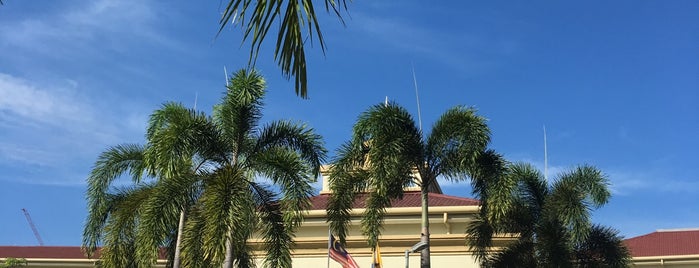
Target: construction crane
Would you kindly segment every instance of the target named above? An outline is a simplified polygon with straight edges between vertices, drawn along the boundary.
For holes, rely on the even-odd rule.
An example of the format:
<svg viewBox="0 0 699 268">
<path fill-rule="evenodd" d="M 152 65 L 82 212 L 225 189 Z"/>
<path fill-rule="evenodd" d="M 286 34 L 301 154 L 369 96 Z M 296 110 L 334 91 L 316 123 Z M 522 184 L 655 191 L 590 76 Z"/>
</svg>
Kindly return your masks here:
<svg viewBox="0 0 699 268">
<path fill-rule="evenodd" d="M 40 246 L 44 246 L 44 243 L 34 223 L 33 222 L 29 213 L 25 208 L 20 209 L 22 210 L 38 242 Z"/>
</svg>

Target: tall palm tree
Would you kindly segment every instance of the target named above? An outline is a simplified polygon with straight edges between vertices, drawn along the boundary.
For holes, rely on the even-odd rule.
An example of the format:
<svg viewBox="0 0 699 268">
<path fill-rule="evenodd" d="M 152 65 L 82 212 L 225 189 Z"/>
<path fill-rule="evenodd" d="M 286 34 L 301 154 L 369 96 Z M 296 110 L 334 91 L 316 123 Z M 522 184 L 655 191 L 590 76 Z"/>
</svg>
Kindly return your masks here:
<svg viewBox="0 0 699 268">
<path fill-rule="evenodd" d="M 140 266 L 151 264 L 157 258 L 158 246 L 168 244 L 181 251 L 182 267 L 208 267 L 222 264 L 226 267 L 252 265 L 251 249 L 247 243 L 255 230 L 260 231 L 267 251 L 265 262 L 273 267 L 291 267 L 290 250 L 294 231 L 303 219 L 303 213 L 308 207 L 312 188 L 310 184 L 318 174 L 326 153 L 320 136 L 307 126 L 289 121 L 278 121 L 259 126 L 265 87 L 264 79 L 258 73 L 241 70 L 232 77 L 225 98 L 214 109 L 214 116 L 208 117 L 175 103 L 167 104 L 152 115 L 147 135 L 148 145 L 132 158 L 140 161 L 121 161 L 118 169 L 100 168 L 99 161 L 93 173 L 105 173 L 112 177 L 130 171 L 135 178 L 140 178 L 145 170 L 150 175 L 159 177 L 146 201 L 129 207 L 134 211 L 130 219 L 133 224 L 120 229 L 129 243 L 115 245 L 127 245 Z M 93 234 L 85 238 L 87 248 L 96 247 L 102 233 L 111 229 L 110 220 L 120 209 L 112 209 L 112 215 L 96 208 L 86 227 L 86 233 Z M 94 192 L 96 197 L 109 194 L 108 188 L 111 181 L 94 179 L 94 191 L 88 191 L 88 201 L 100 201 L 89 194 Z M 110 240 L 106 240 L 105 248 L 110 248 Z"/>
<path fill-rule="evenodd" d="M 253 259 L 247 242 L 255 230 L 259 231 L 265 242 L 266 257 L 265 263 L 273 267 L 291 267 L 290 246 L 293 242 L 293 231 L 302 223 L 304 211 L 309 208 L 312 189 L 310 184 L 318 174 L 326 153 L 320 136 L 307 126 L 290 121 L 275 121 L 260 127 L 265 86 L 264 80 L 258 73 L 241 70 L 231 80 L 228 93 L 215 109 L 210 125 L 205 127 L 216 129 L 214 135 L 192 135 L 194 140 L 207 140 L 205 149 L 207 172 L 206 177 L 201 186 L 201 194 L 197 202 L 192 208 L 193 213 L 185 226 L 185 234 L 189 234 L 183 241 L 183 261 L 191 260 L 192 265 L 201 262 L 216 265 L 223 262 L 224 267 L 231 267 L 235 263 L 244 267 Z M 271 188 L 271 184 L 278 188 L 278 192 Z M 269 179 L 261 181 L 262 177 Z"/>
<path fill-rule="evenodd" d="M 390 199 L 402 198 L 404 186 L 416 183 L 420 186 L 422 199 L 421 241 L 429 243 L 428 194 L 431 187 L 435 187 L 438 175 L 454 180 L 466 180 L 477 158 L 487 145 L 490 139 L 490 133 L 484 118 L 477 115 L 475 109 L 459 106 L 450 109 L 441 116 L 432 127 L 432 131 L 425 138 L 416 123 L 406 109 L 394 103 L 374 105 L 360 115 L 354 126 L 352 139 L 342 145 L 333 161 L 330 171 L 330 187 L 333 191 L 327 210 L 331 229 L 338 235 L 340 240 L 344 243 L 349 223 L 352 203 L 359 192 L 368 192 L 367 207 L 361 221 L 362 231 L 372 248 L 376 246 L 386 208 L 390 206 Z M 421 267 L 430 267 L 430 250 L 428 245 L 421 253 Z M 416 179 L 415 172 L 419 173 L 420 180 Z"/>
<path fill-rule="evenodd" d="M 135 265 L 148 266 L 157 259 L 159 246 L 167 241 L 176 242 L 168 244 L 169 258 L 174 267 L 179 267 L 179 250 L 186 207 L 193 202 L 192 196 L 197 189 L 192 185 L 202 178 L 197 175 L 202 164 L 195 164 L 201 157 L 195 153 L 196 143 L 185 150 L 180 146 L 168 146 L 168 142 L 176 141 L 173 137 L 173 132 L 164 131 L 166 125 L 177 125 L 180 131 L 186 133 L 186 127 L 199 123 L 206 123 L 207 117 L 203 114 L 188 110 L 176 104 L 165 104 L 162 109 L 158 110 L 151 115 L 151 122 L 146 135 L 147 144 L 143 146 L 131 144 L 126 144 L 112 147 L 100 155 L 88 179 L 88 189 L 87 196 L 89 213 L 83 236 L 83 244 L 89 256 L 93 254 L 101 240 L 104 240 L 103 258 L 102 265 L 108 267 L 119 267 Z M 112 184 L 114 180 L 125 174 L 130 174 L 134 184 L 129 187 L 113 188 Z M 163 148 L 173 148 L 172 152 L 164 153 Z M 127 255 L 124 251 L 128 243 L 130 250 Z M 176 220 L 179 211 L 179 221 Z M 130 264 L 126 265 L 127 258 Z"/>
<path fill-rule="evenodd" d="M 507 164 L 503 161 L 481 161 L 491 170 L 499 170 L 499 176 L 478 177 L 478 184 L 474 189 L 481 199 L 482 205 L 479 219 L 472 224 L 468 231 L 469 235 L 468 244 L 475 250 L 477 258 L 484 267 L 626 267 L 629 259 L 629 253 L 617 231 L 610 228 L 592 224 L 590 218 L 590 212 L 608 202 L 610 195 L 607 178 L 596 168 L 589 166 L 581 166 L 570 172 L 560 174 L 550 186 L 540 172 L 528 164 Z M 493 238 L 498 234 L 516 234 L 516 240 L 499 251 L 491 250 Z"/>
<path fill-rule="evenodd" d="M 251 38 L 251 46 L 249 64 L 254 65 L 262 43 L 270 29 L 274 25 L 279 27 L 274 55 L 277 62 L 286 78 L 294 77 L 296 94 L 307 99 L 307 78 L 305 52 L 305 46 L 308 39 L 312 41 L 314 32 L 324 54 L 326 47 L 312 0 L 271 0 L 267 1 L 243 0 L 229 0 L 220 20 L 220 33 L 229 22 L 235 23 L 239 20 L 244 31 L 244 39 Z M 342 9 L 347 10 L 347 0 L 325 0 L 324 3 L 326 11 L 332 11 L 340 20 L 344 24 L 341 14 Z"/>
</svg>

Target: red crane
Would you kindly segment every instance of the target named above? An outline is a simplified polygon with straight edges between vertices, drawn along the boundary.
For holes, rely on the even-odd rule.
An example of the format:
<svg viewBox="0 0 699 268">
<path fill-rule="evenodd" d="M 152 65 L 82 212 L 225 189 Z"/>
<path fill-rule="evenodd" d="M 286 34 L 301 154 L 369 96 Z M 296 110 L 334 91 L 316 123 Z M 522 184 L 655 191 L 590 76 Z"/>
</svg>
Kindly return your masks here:
<svg viewBox="0 0 699 268">
<path fill-rule="evenodd" d="M 33 222 L 29 213 L 25 208 L 20 209 L 22 210 L 28 222 L 40 246 L 44 246 L 44 243 L 36 227 Z"/>
</svg>

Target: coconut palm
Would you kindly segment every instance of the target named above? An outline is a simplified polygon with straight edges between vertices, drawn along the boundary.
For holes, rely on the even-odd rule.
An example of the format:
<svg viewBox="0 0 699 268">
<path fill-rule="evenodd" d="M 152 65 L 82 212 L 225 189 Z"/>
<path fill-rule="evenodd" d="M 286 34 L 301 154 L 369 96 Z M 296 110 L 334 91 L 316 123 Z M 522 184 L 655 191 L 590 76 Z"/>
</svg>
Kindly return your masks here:
<svg viewBox="0 0 699 268">
<path fill-rule="evenodd" d="M 251 38 L 250 64 L 254 65 L 263 41 L 272 26 L 278 27 L 276 46 L 274 54 L 277 62 L 286 78 L 294 77 L 296 94 L 307 99 L 307 78 L 305 52 L 304 48 L 308 39 L 312 41 L 314 32 L 322 51 L 325 52 L 326 47 L 312 0 L 291 0 L 287 1 L 281 0 L 262 1 L 246 0 L 230 0 L 227 5 L 220 20 L 220 33 L 229 22 L 234 23 L 241 22 L 241 26 L 244 30 L 244 39 Z M 347 0 L 324 0 L 325 11 L 332 11 L 340 20 L 344 24 L 341 14 L 342 9 L 347 10 Z"/>
<path fill-rule="evenodd" d="M 265 83 L 259 73 L 242 70 L 234 75 L 229 86 L 229 91 L 222 103 L 215 107 L 210 127 L 219 130 L 212 136 L 193 135 L 193 139 L 208 140 L 205 155 L 211 155 L 206 162 L 207 172 L 198 201 L 192 208 L 193 214 L 187 221 L 182 251 L 184 261 L 192 261 L 188 267 L 198 263 L 218 265 L 223 261 L 224 267 L 231 267 L 235 262 L 240 266 L 247 266 L 252 260 L 251 250 L 247 242 L 257 229 L 265 242 L 263 247 L 267 253 L 265 263 L 273 267 L 287 267 L 291 266 L 290 247 L 293 243 L 293 231 L 302 223 L 304 211 L 309 208 L 312 189 L 310 184 L 318 174 L 326 153 L 320 136 L 307 126 L 289 121 L 277 121 L 260 126 Z M 280 190 L 276 193 L 268 184 L 272 184 Z M 266 177 L 269 181 L 259 181 L 260 177 Z"/>
<path fill-rule="evenodd" d="M 88 189 L 87 196 L 89 213 L 83 236 L 83 244 L 89 257 L 93 254 L 102 239 L 104 244 L 101 264 L 106 267 L 145 266 L 151 265 L 158 258 L 158 251 L 161 244 L 168 244 L 168 257 L 173 267 L 179 267 L 179 252 L 185 208 L 193 203 L 193 197 L 197 188 L 192 186 L 202 177 L 197 174 L 202 166 L 197 161 L 202 162 L 195 149 L 198 144 L 183 146 L 169 146 L 173 152 L 163 153 L 162 148 L 168 146 L 167 142 L 176 141 L 172 137 L 174 133 L 165 131 L 166 122 L 180 127 L 179 132 L 187 133 L 185 127 L 207 122 L 207 118 L 204 114 L 185 109 L 177 104 L 167 104 L 151 115 L 151 122 L 146 136 L 147 146 L 128 144 L 112 147 L 100 155 L 88 179 Z M 133 185 L 117 188 L 111 187 L 114 180 L 127 173 L 132 177 Z"/>
<path fill-rule="evenodd" d="M 337 234 L 341 242 L 345 242 L 350 216 L 351 204 L 359 192 L 367 192 L 366 211 L 361 220 L 361 231 L 368 239 L 369 245 L 374 248 L 380 235 L 385 209 L 390 206 L 390 200 L 402 197 L 405 186 L 415 183 L 421 188 L 422 204 L 421 241 L 429 243 L 428 200 L 428 191 L 436 185 L 437 176 L 442 176 L 454 180 L 466 179 L 477 158 L 489 142 L 489 131 L 484 118 L 477 115 L 475 109 L 459 106 L 450 109 L 441 116 L 432 127 L 432 131 L 425 137 L 410 114 L 402 107 L 394 103 L 374 105 L 360 115 L 354 126 L 352 139 L 341 146 L 330 168 L 330 187 L 333 191 L 327 210 L 331 229 Z M 430 267 L 429 246 L 421 252 L 421 267 Z M 420 179 L 415 178 L 417 173 Z"/>
<path fill-rule="evenodd" d="M 608 202 L 610 195 L 607 178 L 596 168 L 589 166 L 581 166 L 571 171 L 559 175 L 550 186 L 540 172 L 528 164 L 506 164 L 502 161 L 483 161 L 482 163 L 495 163 L 488 168 L 507 166 L 505 170 L 497 168 L 501 171 L 489 174 L 500 174 L 478 182 L 474 190 L 483 201 L 480 216 L 469 228 L 468 244 L 475 250 L 477 258 L 484 267 L 626 267 L 629 259 L 629 253 L 617 231 L 610 228 L 592 224 L 590 218 L 590 212 Z M 494 236 L 513 233 L 517 239 L 503 249 L 496 251 L 491 250 Z"/>
<path fill-rule="evenodd" d="M 265 83 L 259 73 L 241 70 L 232 77 L 227 93 L 222 102 L 214 108 L 214 116 L 208 117 L 175 103 L 167 104 L 153 114 L 147 134 L 148 145 L 132 158 L 141 161 L 121 161 L 116 170 L 104 168 L 98 164 L 93 172 L 109 179 L 130 171 L 135 179 L 145 174 L 160 178 L 150 185 L 153 189 L 146 200 L 129 207 L 133 212 L 129 222 L 133 224 L 120 229 L 129 243 L 124 244 L 140 266 L 151 264 L 157 257 L 159 245 L 170 244 L 174 251 L 181 250 L 182 267 L 207 267 L 224 264 L 228 268 L 235 263 L 240 267 L 252 266 L 251 250 L 247 243 L 254 231 L 259 230 L 267 250 L 266 263 L 275 267 L 291 267 L 290 250 L 294 231 L 303 219 L 303 211 L 308 208 L 312 188 L 310 184 L 318 173 L 325 154 L 320 136 L 307 126 L 289 121 L 277 121 L 260 126 Z M 86 236 L 86 248 L 96 247 L 102 234 L 111 228 L 109 220 L 121 212 L 117 209 L 97 209 L 89 215 L 95 219 L 86 226 L 86 233 L 97 235 Z M 95 196 L 109 196 L 108 188 L 111 181 L 94 179 Z M 111 248 L 110 240 L 105 239 L 105 249 Z M 88 197 L 89 201 L 106 199 Z"/>
</svg>

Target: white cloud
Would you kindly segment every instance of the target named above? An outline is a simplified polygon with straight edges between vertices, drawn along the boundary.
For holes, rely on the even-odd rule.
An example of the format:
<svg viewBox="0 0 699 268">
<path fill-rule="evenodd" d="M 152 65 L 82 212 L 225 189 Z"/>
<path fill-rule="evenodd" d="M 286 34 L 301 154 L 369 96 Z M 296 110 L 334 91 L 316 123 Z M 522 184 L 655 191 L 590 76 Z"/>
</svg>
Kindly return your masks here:
<svg viewBox="0 0 699 268">
<path fill-rule="evenodd" d="M 608 172 L 608 176 L 612 184 L 611 189 L 614 194 L 625 195 L 629 195 L 633 192 L 645 191 L 649 191 L 667 193 L 694 193 L 699 190 L 699 182 L 686 180 L 681 178 L 669 178 L 671 171 L 660 171 L 655 168 L 650 168 L 646 170 L 629 171 L 627 170 L 612 170 Z"/>
<path fill-rule="evenodd" d="M 93 1 L 78 2 L 81 6 L 75 6 L 39 17 L 30 17 L 23 20 L 11 21 L 0 26 L 0 45 L 11 47 L 16 51 L 21 50 L 51 58 L 69 59 L 76 56 L 88 54 L 92 57 L 104 57 L 94 51 L 101 51 L 106 49 L 114 51 L 128 52 L 129 41 L 137 42 L 141 44 L 150 44 L 163 48 L 177 49 L 181 47 L 179 43 L 164 36 L 154 29 L 157 15 L 148 0 L 99 0 Z"/>
<path fill-rule="evenodd" d="M 92 108 L 84 104 L 85 100 L 80 97 L 74 89 L 58 88 L 46 89 L 41 89 L 25 80 L 8 75 L 0 73 L 0 116 L 5 120 L 10 120 L 27 123 L 35 123 L 64 124 L 68 121 L 75 122 L 86 122 L 92 120 Z"/>
<path fill-rule="evenodd" d="M 118 98 L 106 100 L 92 98 L 80 90 L 79 83 L 70 79 L 58 79 L 64 82 L 64 87 L 57 83 L 42 83 L 0 73 L 0 165 L 12 170 L 0 174 L 0 180 L 13 180 L 17 177 L 28 183 L 51 184 L 73 184 L 84 179 L 73 174 L 82 172 L 87 175 L 87 170 L 97 153 L 108 146 L 124 142 L 138 142 L 144 130 L 147 110 L 133 102 L 126 107 L 120 107 L 114 103 L 127 102 Z"/>
<path fill-rule="evenodd" d="M 28 148 L 9 143 L 4 142 L 0 144 L 0 160 L 5 159 L 5 161 L 17 162 L 31 165 L 36 166 L 46 166 L 53 162 L 54 159 L 57 159 L 61 156 L 54 153 L 36 148 Z"/>
</svg>

